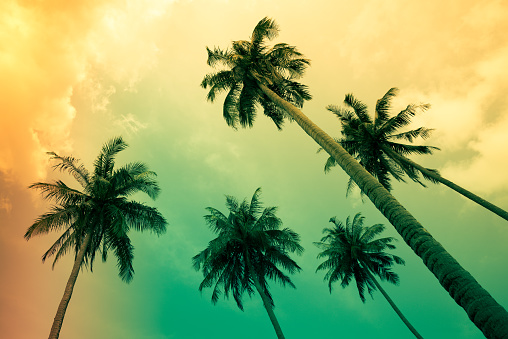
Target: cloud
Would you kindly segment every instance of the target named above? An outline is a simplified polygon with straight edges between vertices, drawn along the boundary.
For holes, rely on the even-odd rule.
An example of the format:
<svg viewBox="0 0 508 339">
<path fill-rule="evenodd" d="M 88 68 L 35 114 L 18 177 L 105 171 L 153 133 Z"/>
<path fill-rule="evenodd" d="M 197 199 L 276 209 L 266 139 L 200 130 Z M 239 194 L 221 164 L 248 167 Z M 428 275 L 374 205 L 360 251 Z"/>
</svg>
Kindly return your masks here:
<svg viewBox="0 0 508 339">
<path fill-rule="evenodd" d="M 501 121 L 499 121 L 482 130 L 476 135 L 476 139 L 469 142 L 467 147 L 473 150 L 478 154 L 465 163 L 450 163 L 443 171 L 443 176 L 451 178 L 458 184 L 469 188 L 476 193 L 487 194 L 505 191 L 508 189 L 508 179 L 505 177 L 508 170 L 508 151 L 505 149 L 508 144 L 508 115 Z"/>
<path fill-rule="evenodd" d="M 442 90 L 424 93 L 418 90 L 408 91 L 396 101 L 414 102 L 416 98 L 432 104 L 432 108 L 424 114 L 414 118 L 413 127 L 425 126 L 436 130 L 428 144 L 440 146 L 442 155 L 447 157 L 447 162 L 440 168 L 443 176 L 477 193 L 488 194 L 502 191 L 508 187 L 508 178 L 505 174 L 508 170 L 508 148 L 508 135 L 506 131 L 508 127 L 508 99 L 506 95 L 508 88 L 508 48 L 504 47 L 487 57 L 471 63 L 470 68 L 475 80 L 469 84 L 467 93 L 452 93 Z"/>
<path fill-rule="evenodd" d="M 105 9 L 88 36 L 88 50 L 92 64 L 98 69 L 100 73 L 121 85 L 123 90 L 134 91 L 136 84 L 145 73 L 156 66 L 159 49 L 156 37 L 162 38 L 161 29 L 163 20 L 168 12 L 173 1 L 169 0 L 155 1 L 137 0 L 139 1 L 128 1 L 123 5 L 115 4 Z"/>
<path fill-rule="evenodd" d="M 133 134 L 137 133 L 140 129 L 144 129 L 148 127 L 148 124 L 146 124 L 142 123 L 135 118 L 130 112 L 129 114 L 125 115 L 121 115 L 121 118 L 114 123 L 118 125 L 119 126 L 129 134 Z"/>
<path fill-rule="evenodd" d="M 9 198 L 5 197 L 0 197 L 0 211 L 4 210 L 6 213 L 10 213 L 10 212 L 12 209 L 12 204 Z"/>
<path fill-rule="evenodd" d="M 3 2 L 0 6 L 0 40 L 6 48 L 0 51 L 0 73 L 3 80 L 0 85 L 0 103 L 3 111 L 0 117 L 1 132 L 0 137 L 0 171 L 7 173 L 24 183 L 35 177 L 40 178 L 44 173 L 44 152 L 50 149 L 65 150 L 70 148 L 68 137 L 69 128 L 75 115 L 75 109 L 69 104 L 72 93 L 72 84 L 78 81 L 83 75 L 83 70 L 79 45 L 68 46 L 68 41 L 75 36 L 70 22 L 59 13 L 51 12 L 42 12 L 37 8 L 29 5 L 23 6 L 15 2 Z"/>
<path fill-rule="evenodd" d="M 343 39 L 343 57 L 347 58 L 355 71 L 354 77 L 365 80 L 367 77 L 378 93 L 380 85 L 389 84 L 386 88 L 377 94 L 378 99 L 389 87 L 396 86 L 402 90 L 394 102 L 394 112 L 398 111 L 410 103 L 431 103 L 431 109 L 415 117 L 410 128 L 423 126 L 436 129 L 427 143 L 442 148 L 438 154 L 447 162 L 437 165 L 444 176 L 476 192 L 486 194 L 497 192 L 508 187 L 508 178 L 505 174 L 508 168 L 504 160 L 508 158 L 506 131 L 506 118 L 508 114 L 508 49 L 504 32 L 508 31 L 508 23 L 505 19 L 508 14 L 508 5 L 500 1 L 487 1 L 480 4 L 450 1 L 446 3 L 424 3 L 414 6 L 397 5 L 390 2 L 365 7 L 348 27 L 350 34 Z M 398 78 L 399 84 L 389 83 L 390 78 Z M 389 23 L 386 18 L 398 18 Z"/>
<path fill-rule="evenodd" d="M 11 179 L 19 181 L 24 185 L 45 177 L 47 168 L 46 150 L 67 153 L 72 152 L 71 128 L 76 115 L 97 111 L 106 111 L 111 97 L 117 92 L 111 81 L 123 89 L 133 91 L 138 80 L 156 64 L 158 47 L 153 38 L 163 17 L 167 12 L 172 1 L 161 1 L 155 2 L 142 0 L 122 2 L 116 0 L 107 2 L 101 1 L 88 1 L 84 3 L 48 1 L 3 1 L 0 5 L 0 64 L 0 76 L 5 80 L 0 83 L 2 113 L 0 119 L 2 130 L 0 137 L 0 170 Z M 90 100 L 89 111 L 77 112 L 72 103 L 73 92 L 77 85 L 82 83 L 90 90 L 84 92 Z M 144 127 L 127 116 L 122 117 L 126 127 L 132 131 Z"/>
</svg>

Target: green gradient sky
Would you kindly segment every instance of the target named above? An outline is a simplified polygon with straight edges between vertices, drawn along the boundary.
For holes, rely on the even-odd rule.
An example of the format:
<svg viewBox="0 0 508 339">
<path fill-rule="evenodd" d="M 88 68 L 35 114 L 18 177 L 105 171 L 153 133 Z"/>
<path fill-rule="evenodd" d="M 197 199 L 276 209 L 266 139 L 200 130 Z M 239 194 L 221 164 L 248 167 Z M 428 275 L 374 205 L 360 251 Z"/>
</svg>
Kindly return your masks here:
<svg viewBox="0 0 508 339">
<path fill-rule="evenodd" d="M 409 103 L 430 103 L 433 107 L 415 120 L 414 127 L 424 126 L 437 129 L 428 143 L 442 149 L 436 155 L 414 158 L 427 167 L 437 168 L 448 178 L 504 208 L 508 208 L 508 60 L 508 5 L 500 1 L 429 1 L 422 3 L 399 1 L 362 1 L 355 4 L 344 1 L 133 1 L 70 3 L 64 2 L 8 1 L 0 5 L 0 104 L 5 108 L 0 117 L 0 337 L 12 339 L 46 338 L 72 265 L 71 257 L 61 260 L 52 272 L 51 263 L 41 264 L 40 257 L 58 235 L 54 234 L 25 242 L 23 235 L 35 218 L 49 207 L 39 196 L 25 189 L 30 183 L 62 177 L 51 172 L 44 152 L 50 150 L 80 157 L 89 168 L 105 140 L 120 134 L 131 146 L 117 158 L 117 164 L 142 160 L 158 173 L 162 193 L 154 203 L 142 196 L 135 198 L 157 207 L 170 222 L 167 233 L 158 238 L 150 234 L 130 233 L 135 250 L 135 277 L 129 285 L 119 280 L 114 258 L 80 274 L 63 324 L 61 339 L 271 338 L 276 337 L 258 296 L 244 303 L 245 312 L 239 310 L 233 300 L 220 300 L 215 306 L 210 303 L 211 291 L 197 292 L 202 275 L 192 269 L 191 260 L 214 237 L 203 221 L 207 205 L 225 212 L 225 193 L 243 199 L 262 186 L 261 200 L 268 206 L 279 206 L 278 215 L 286 226 L 301 234 L 304 255 L 295 258 L 304 271 L 292 278 L 297 290 L 272 285 L 276 314 L 287 338 L 403 338 L 412 336 L 378 291 L 362 305 L 355 288 L 335 288 L 330 296 L 322 272 L 316 274 L 318 248 L 313 245 L 332 216 L 342 219 L 362 211 L 367 224 L 386 223 L 385 235 L 398 238 L 396 254 L 406 259 L 406 266 L 396 267 L 401 286 L 382 285 L 424 338 L 482 338 L 481 333 L 368 199 L 363 203 L 357 193 L 345 199 L 346 175 L 338 168 L 324 175 L 325 154 L 315 154 L 318 147 L 296 124 L 287 124 L 281 133 L 260 113 L 253 129 L 233 131 L 222 119 L 222 97 L 212 104 L 205 101 L 206 92 L 198 84 L 208 71 L 205 46 L 227 47 L 232 40 L 247 39 L 258 21 L 266 15 L 275 19 L 282 30 L 276 41 L 294 45 L 313 62 L 303 80 L 315 98 L 304 106 L 303 112 L 332 136 L 340 135 L 338 122 L 324 107 L 329 104 L 340 104 L 346 93 L 353 93 L 370 107 L 391 87 L 401 88 L 393 111 L 399 110 Z M 394 183 L 394 195 L 424 226 L 503 306 L 508 307 L 507 287 L 508 223 L 441 186 Z"/>
</svg>

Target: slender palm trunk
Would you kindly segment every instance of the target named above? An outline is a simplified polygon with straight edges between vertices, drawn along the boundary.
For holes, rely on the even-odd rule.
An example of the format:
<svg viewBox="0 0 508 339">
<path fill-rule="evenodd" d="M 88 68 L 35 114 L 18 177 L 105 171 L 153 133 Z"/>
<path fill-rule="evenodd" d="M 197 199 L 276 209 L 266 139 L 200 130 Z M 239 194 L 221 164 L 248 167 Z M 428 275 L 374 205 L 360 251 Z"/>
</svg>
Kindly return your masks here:
<svg viewBox="0 0 508 339">
<path fill-rule="evenodd" d="M 501 208 L 485 200 L 471 192 L 452 182 L 442 177 L 437 173 L 425 168 L 409 159 L 398 154 L 389 148 L 385 146 L 381 146 L 383 151 L 393 158 L 399 161 L 403 162 L 412 166 L 418 169 L 419 171 L 454 190 L 465 197 L 473 201 L 499 216 L 504 219 L 508 221 L 508 212 Z"/>
<path fill-rule="evenodd" d="M 255 287 L 259 294 L 263 302 L 265 308 L 276 333 L 278 339 L 285 339 L 284 335 L 273 310 L 273 308 L 270 301 L 264 292 L 262 287 L 257 277 L 254 269 L 250 261 L 249 257 L 247 253 L 244 253 L 245 257 L 246 263 L 250 272 L 252 272 L 251 276 L 254 282 Z"/>
<path fill-rule="evenodd" d="M 429 270 L 434 274 L 441 284 L 450 295 L 466 312 L 473 323 L 489 338 L 508 338 L 508 313 L 472 276 L 469 272 L 465 270 L 395 198 L 369 173 L 348 153 L 328 135 L 303 114 L 299 109 L 285 101 L 263 84 L 259 84 L 260 89 L 278 106 L 286 111 L 300 126 L 311 137 L 331 156 L 356 183 L 383 215 L 387 218 L 404 240 L 423 261 Z"/>
<path fill-rule="evenodd" d="M 91 238 L 91 232 L 85 238 L 77 254 L 70 276 L 66 285 L 64 293 L 60 303 L 58 307 L 50 333 L 48 339 L 58 339 L 59 335 L 63 322 L 66 310 L 70 300 L 77 277 L 84 257 L 86 248 L 87 248 Z"/>
<path fill-rule="evenodd" d="M 423 338 L 405 317 L 386 292 L 381 286 L 369 269 L 364 268 L 367 273 L 374 283 L 379 291 L 381 292 L 393 309 L 408 328 L 415 336 L 416 338 L 423 339 Z"/>
</svg>

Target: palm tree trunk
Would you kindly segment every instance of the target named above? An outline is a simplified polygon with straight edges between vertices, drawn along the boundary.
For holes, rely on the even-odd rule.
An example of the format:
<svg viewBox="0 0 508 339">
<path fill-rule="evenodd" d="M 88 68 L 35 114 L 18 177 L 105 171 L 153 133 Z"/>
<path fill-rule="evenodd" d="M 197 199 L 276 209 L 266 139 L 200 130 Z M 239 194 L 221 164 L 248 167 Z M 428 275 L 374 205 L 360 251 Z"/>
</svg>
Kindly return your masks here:
<svg viewBox="0 0 508 339">
<path fill-rule="evenodd" d="M 252 272 L 251 276 L 254 282 L 255 287 L 261 298 L 264 306 L 266 310 L 276 333 L 278 339 L 285 339 L 284 335 L 273 310 L 273 308 L 270 301 L 264 292 L 262 287 L 257 277 L 254 269 L 250 261 L 249 257 L 247 253 L 244 253 L 245 259 L 249 271 Z"/>
<path fill-rule="evenodd" d="M 426 168 L 425 168 L 409 159 L 398 154 L 389 148 L 385 146 L 381 146 L 382 150 L 390 156 L 390 157 L 405 163 L 417 169 L 424 174 L 445 185 L 454 190 L 465 197 L 473 201 L 499 216 L 504 219 L 508 221 L 508 212 L 497 206 L 485 200 L 471 192 L 442 177 L 437 173 Z"/>
<path fill-rule="evenodd" d="M 268 298 L 263 291 L 259 282 L 256 276 L 253 277 L 253 278 L 256 289 L 260 295 L 262 299 L 265 308 L 276 333 L 278 339 L 285 339 L 285 338 L 282 331 L 274 312 L 272 307 Z"/>
<path fill-rule="evenodd" d="M 423 338 L 405 317 L 386 292 L 381 286 L 374 276 L 370 271 L 370 270 L 364 267 L 364 269 L 367 273 L 376 286 L 379 291 L 381 292 L 393 309 L 408 328 L 415 336 L 416 338 L 423 339 Z"/>
<path fill-rule="evenodd" d="M 66 310 L 70 300 L 77 277 L 87 248 L 91 238 L 91 233 L 88 233 L 85 238 L 79 250 L 75 259 L 74 264 L 70 276 L 66 285 L 64 293 L 60 303 L 58 307 L 50 333 L 48 339 L 58 339 L 59 335 L 63 322 Z"/>
<path fill-rule="evenodd" d="M 508 338 L 508 312 L 467 272 L 395 198 L 369 173 L 348 153 L 328 135 L 303 114 L 299 109 L 285 101 L 267 87 L 260 83 L 259 87 L 276 105 L 287 112 L 300 126 L 311 137 L 335 160 L 369 198 L 380 212 L 387 218 L 404 240 L 423 261 L 426 266 L 436 277 L 440 283 L 450 295 L 466 312 L 473 323 L 489 338 Z"/>
</svg>

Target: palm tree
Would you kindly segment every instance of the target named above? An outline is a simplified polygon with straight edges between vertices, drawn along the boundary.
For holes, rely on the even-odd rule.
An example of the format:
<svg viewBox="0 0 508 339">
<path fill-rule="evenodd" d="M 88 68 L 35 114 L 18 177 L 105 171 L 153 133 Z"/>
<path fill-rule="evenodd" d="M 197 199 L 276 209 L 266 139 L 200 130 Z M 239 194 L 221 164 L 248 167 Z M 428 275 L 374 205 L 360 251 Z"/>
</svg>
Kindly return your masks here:
<svg viewBox="0 0 508 339">
<path fill-rule="evenodd" d="M 254 287 L 261 298 L 278 338 L 285 338 L 273 310 L 274 305 L 273 300 L 268 288 L 267 278 L 277 281 L 284 286 L 288 285 L 295 288 L 290 278 L 281 271 L 279 267 L 293 274 L 300 271 L 300 267 L 289 257 L 289 253 L 301 254 L 304 250 L 299 243 L 299 235 L 288 228 L 280 229 L 282 222 L 275 214 L 277 207 L 262 208 L 262 204 L 259 200 L 261 189 L 257 188 L 249 204 L 245 199 L 240 205 L 234 197 L 226 196 L 226 204 L 230 212 L 227 217 L 218 210 L 210 207 L 206 208 L 211 214 L 204 216 L 208 225 L 218 236 L 210 242 L 207 248 L 193 257 L 193 265 L 196 270 L 202 269 L 204 278 L 199 287 L 200 292 L 204 288 L 213 286 L 212 301 L 215 305 L 223 289 L 226 298 L 231 292 L 239 308 L 243 311 L 242 293 L 246 292 L 251 296 L 254 292 Z"/>
<path fill-rule="evenodd" d="M 345 225 L 334 217 L 329 220 L 334 224 L 334 228 L 325 228 L 323 232 L 325 236 L 315 244 L 324 250 L 318 254 L 318 258 L 328 258 L 319 265 L 316 271 L 321 270 L 328 270 L 325 276 L 331 293 L 333 283 L 340 280 L 343 288 L 349 285 L 355 279 L 361 301 L 365 303 L 365 289 L 371 295 L 377 289 L 382 293 L 395 311 L 413 334 L 418 338 L 423 338 L 404 316 L 376 279 L 374 275 L 393 284 L 399 284 L 399 276 L 391 270 L 392 263 L 404 264 L 404 260 L 398 256 L 384 252 L 385 248 L 392 249 L 396 247 L 390 243 L 396 239 L 389 237 L 373 239 L 383 231 L 384 227 L 381 223 L 368 227 L 363 226 L 364 218 L 361 213 L 357 213 L 352 221 L 347 217 Z"/>
<path fill-rule="evenodd" d="M 116 154 L 128 147 L 120 136 L 105 143 L 94 163 L 94 172 L 90 173 L 77 159 L 70 156 L 60 156 L 50 151 L 51 159 L 59 161 L 53 168 L 70 173 L 81 186 L 83 190 L 73 189 L 60 180 L 53 183 L 35 183 L 28 187 L 41 191 L 44 198 L 56 202 L 50 211 L 42 215 L 30 226 L 25 234 L 27 240 L 34 236 L 48 233 L 52 231 L 63 231 L 62 234 L 42 257 L 43 262 L 49 257 L 54 256 L 53 266 L 66 252 L 74 251 L 74 264 L 52 326 L 49 338 L 54 339 L 58 338 L 68 304 L 70 300 L 80 268 L 88 266 L 91 272 L 96 253 L 100 253 L 104 262 L 109 252 L 113 251 L 116 257 L 120 278 L 127 283 L 133 279 L 134 270 L 132 265 L 134 248 L 129 240 L 128 233 L 131 228 L 140 231 L 151 231 L 158 235 L 165 233 L 167 221 L 156 209 L 126 198 L 137 192 L 145 193 L 154 200 L 160 191 L 158 184 L 154 179 L 155 173 L 148 170 L 147 166 L 140 162 L 130 163 L 118 169 L 114 169 Z"/>
<path fill-rule="evenodd" d="M 438 147 L 399 143 L 398 140 L 403 140 L 411 143 L 418 137 L 425 139 L 429 137 L 432 130 L 422 127 L 401 133 L 398 130 L 409 125 L 413 116 L 419 111 L 427 110 L 430 105 L 410 105 L 393 117 L 389 117 L 390 101 L 398 92 L 398 88 L 392 88 L 376 103 L 374 121 L 368 114 L 366 105 L 357 99 L 351 94 L 347 94 L 344 101 L 346 109 L 331 104 L 326 108 L 339 118 L 342 126 L 342 138 L 337 140 L 350 154 L 356 158 L 363 167 L 375 177 L 387 190 L 391 191 L 390 176 L 400 181 L 404 181 L 403 177 L 404 173 L 412 180 L 425 186 L 420 180 L 420 176 L 434 183 L 441 183 L 445 185 L 508 221 L 508 212 L 481 198 L 465 189 L 442 177 L 437 170 L 425 168 L 406 157 L 412 154 L 430 154 Z M 333 157 L 329 157 L 325 165 L 325 172 L 329 171 L 336 163 Z M 350 177 L 348 184 L 348 192 L 353 186 L 353 181 Z"/>
<path fill-rule="evenodd" d="M 200 84 L 204 88 L 210 87 L 207 97 L 212 103 L 220 92 L 227 91 L 226 97 L 223 108 L 223 116 L 227 124 L 236 129 L 239 121 L 241 127 L 252 127 L 256 114 L 256 104 L 261 105 L 265 115 L 272 119 L 278 129 L 282 128 L 284 118 L 288 117 L 285 109 L 274 103 L 273 97 L 282 98 L 298 107 L 302 107 L 304 100 L 310 100 L 311 98 L 306 86 L 294 81 L 303 75 L 305 69 L 310 63 L 295 47 L 284 43 L 279 43 L 270 48 L 265 45 L 265 39 L 270 39 L 278 35 L 278 28 L 273 20 L 264 17 L 258 24 L 254 30 L 250 40 L 233 41 L 231 49 L 222 50 L 218 48 L 211 50 L 207 47 L 208 57 L 207 62 L 209 66 L 225 65 L 228 69 L 222 70 L 206 75 Z"/>
<path fill-rule="evenodd" d="M 226 69 L 205 76 L 201 84 L 204 88 L 210 87 L 208 98 L 212 102 L 219 92 L 228 91 L 224 103 L 223 114 L 227 124 L 236 128 L 235 121 L 240 121 L 242 127 L 250 126 L 254 120 L 256 103 L 260 103 L 269 117 L 278 116 L 274 121 L 280 129 L 282 122 L 279 118 L 287 117 L 293 120 L 331 156 L 355 182 L 394 227 L 404 240 L 423 261 L 428 268 L 436 277 L 454 300 L 465 310 L 470 318 L 483 333 L 490 337 L 508 336 L 508 313 L 429 233 L 397 200 L 338 143 L 316 125 L 296 107 L 311 97 L 304 86 L 293 81 L 300 77 L 309 63 L 295 48 L 286 44 L 278 44 L 269 49 L 264 45 L 264 40 L 274 38 L 278 32 L 278 28 L 274 21 L 265 17 L 257 24 L 249 41 L 234 41 L 232 50 L 208 49 L 208 65 L 213 66 L 223 65 Z"/>
</svg>

